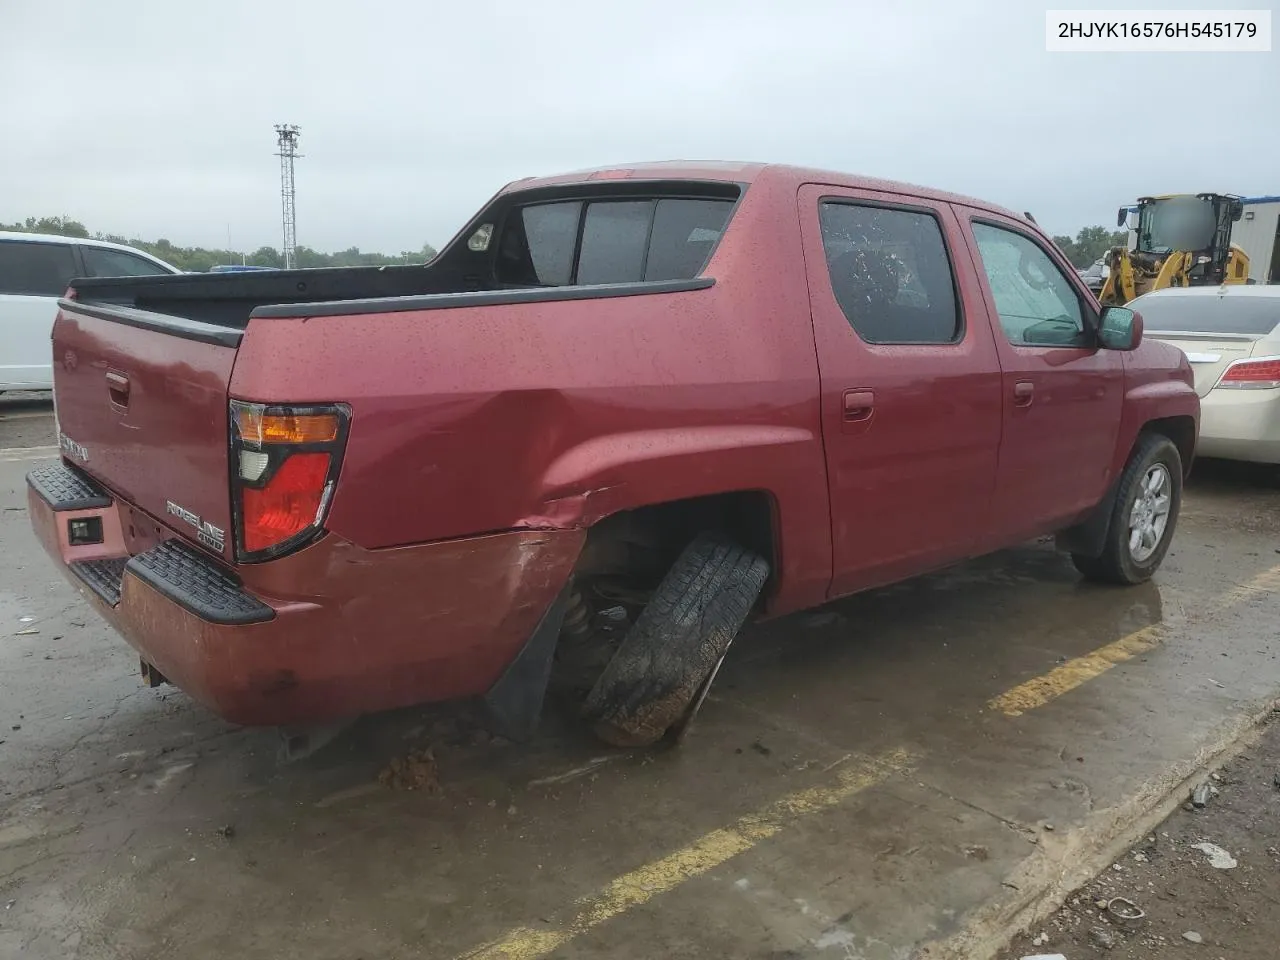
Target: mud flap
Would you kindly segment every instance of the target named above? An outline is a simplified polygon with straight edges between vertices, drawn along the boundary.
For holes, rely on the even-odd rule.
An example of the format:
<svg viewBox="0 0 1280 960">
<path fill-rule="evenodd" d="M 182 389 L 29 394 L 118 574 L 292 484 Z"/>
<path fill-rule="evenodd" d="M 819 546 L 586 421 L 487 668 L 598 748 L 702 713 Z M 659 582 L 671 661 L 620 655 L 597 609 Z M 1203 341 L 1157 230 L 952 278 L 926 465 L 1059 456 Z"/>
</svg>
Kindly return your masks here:
<svg viewBox="0 0 1280 960">
<path fill-rule="evenodd" d="M 527 742 L 536 731 L 549 681 L 554 654 L 572 586 L 571 580 L 563 588 L 544 614 L 528 641 L 485 695 L 483 700 L 493 733 L 516 742 Z"/>
<path fill-rule="evenodd" d="M 1118 477 L 1108 489 L 1103 498 L 1087 518 L 1074 526 L 1061 531 L 1055 536 L 1055 545 L 1058 550 L 1069 553 L 1094 558 L 1099 557 L 1105 548 L 1106 539 L 1119 487 Z"/>
</svg>

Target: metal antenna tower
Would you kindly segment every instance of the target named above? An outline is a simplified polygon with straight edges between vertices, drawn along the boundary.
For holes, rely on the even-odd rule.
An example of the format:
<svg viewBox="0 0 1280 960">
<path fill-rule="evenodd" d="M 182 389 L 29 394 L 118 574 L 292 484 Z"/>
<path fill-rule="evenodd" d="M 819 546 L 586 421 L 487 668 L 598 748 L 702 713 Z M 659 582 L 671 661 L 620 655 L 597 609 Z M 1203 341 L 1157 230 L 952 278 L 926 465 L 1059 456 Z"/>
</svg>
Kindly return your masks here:
<svg viewBox="0 0 1280 960">
<path fill-rule="evenodd" d="M 300 130 L 298 126 L 290 124 L 277 124 L 274 128 L 277 133 L 278 156 L 281 164 L 281 188 L 283 243 L 283 255 L 285 269 L 293 269 L 296 265 L 296 232 L 294 160 L 303 156 L 297 152 Z"/>
</svg>

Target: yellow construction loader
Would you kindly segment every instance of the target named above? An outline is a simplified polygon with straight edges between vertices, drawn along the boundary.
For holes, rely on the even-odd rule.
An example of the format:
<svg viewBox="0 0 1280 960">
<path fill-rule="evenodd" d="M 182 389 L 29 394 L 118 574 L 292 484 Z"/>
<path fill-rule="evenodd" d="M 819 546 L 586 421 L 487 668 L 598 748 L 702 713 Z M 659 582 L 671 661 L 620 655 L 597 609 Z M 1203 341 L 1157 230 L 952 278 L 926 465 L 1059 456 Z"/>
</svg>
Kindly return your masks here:
<svg viewBox="0 0 1280 960">
<path fill-rule="evenodd" d="M 1116 246 L 1105 255 L 1109 273 L 1099 294 L 1099 301 L 1105 305 L 1121 305 L 1146 292 L 1172 286 L 1191 286 L 1247 283 L 1249 274 L 1249 260 L 1243 249 L 1230 243 L 1232 224 L 1241 219 L 1243 208 L 1241 198 L 1233 195 L 1202 193 L 1139 198 L 1135 207 L 1120 208 L 1117 227 L 1128 226 L 1137 233 L 1133 249 Z"/>
</svg>

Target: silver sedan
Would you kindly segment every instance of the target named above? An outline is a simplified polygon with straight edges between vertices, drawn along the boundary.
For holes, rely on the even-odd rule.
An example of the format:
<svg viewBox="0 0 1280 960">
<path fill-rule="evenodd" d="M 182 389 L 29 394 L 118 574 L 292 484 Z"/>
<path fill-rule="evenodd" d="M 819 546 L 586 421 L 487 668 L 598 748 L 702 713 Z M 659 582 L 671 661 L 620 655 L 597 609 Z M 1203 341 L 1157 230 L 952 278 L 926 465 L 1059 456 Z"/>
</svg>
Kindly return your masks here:
<svg viewBox="0 0 1280 960">
<path fill-rule="evenodd" d="M 1143 315 L 1145 336 L 1177 346 L 1187 355 L 1195 374 L 1195 383 L 1202 407 L 1197 455 L 1280 465 L 1280 285 L 1249 285 L 1170 288 L 1146 294 L 1126 304 Z"/>
</svg>

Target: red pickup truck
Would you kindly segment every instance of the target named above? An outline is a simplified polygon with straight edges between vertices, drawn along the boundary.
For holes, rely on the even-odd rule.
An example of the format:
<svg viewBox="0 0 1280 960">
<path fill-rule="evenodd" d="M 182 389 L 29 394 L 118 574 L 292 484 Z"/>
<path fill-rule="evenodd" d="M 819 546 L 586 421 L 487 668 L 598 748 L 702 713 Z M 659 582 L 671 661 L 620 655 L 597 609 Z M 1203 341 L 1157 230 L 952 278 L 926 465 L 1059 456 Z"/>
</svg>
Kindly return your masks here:
<svg viewBox="0 0 1280 960">
<path fill-rule="evenodd" d="M 965 197 L 884 181 L 775 165 L 662 163 L 518 181 L 501 190 L 429 265 L 73 281 L 52 333 L 61 460 L 29 475 L 30 518 L 45 547 L 140 655 L 147 679 L 172 682 L 227 719 L 244 724 L 316 723 L 425 701 L 481 696 L 510 735 L 533 728 L 555 663 L 587 649 L 599 664 L 580 704 L 588 723 L 613 744 L 649 743 L 681 727 L 699 702 L 730 642 L 747 619 L 777 616 L 1053 533 L 1086 578 L 1132 584 L 1151 577 L 1171 544 L 1200 414 L 1190 366 L 1180 350 L 1142 339 L 1141 317 L 1124 307 L 1103 309 L 1032 219 Z M 627 624 L 612 631 L 597 628 L 602 613 Z"/>
</svg>

